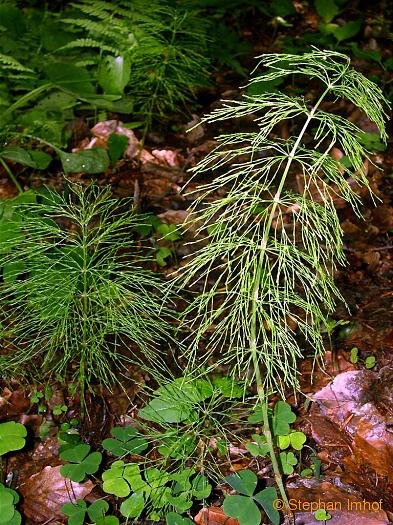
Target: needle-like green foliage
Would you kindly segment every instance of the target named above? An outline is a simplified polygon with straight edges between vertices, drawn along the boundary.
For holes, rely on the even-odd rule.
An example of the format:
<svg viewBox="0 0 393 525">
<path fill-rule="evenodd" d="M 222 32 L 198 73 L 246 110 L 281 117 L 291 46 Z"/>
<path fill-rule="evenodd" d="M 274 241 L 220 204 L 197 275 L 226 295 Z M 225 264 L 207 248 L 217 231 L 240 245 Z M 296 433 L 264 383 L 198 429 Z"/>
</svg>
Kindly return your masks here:
<svg viewBox="0 0 393 525">
<path fill-rule="evenodd" d="M 75 9 L 73 15 L 62 20 L 79 33 L 77 38 L 65 46 L 63 50 L 82 48 L 88 53 L 92 64 L 97 63 L 101 69 L 108 59 L 123 60 L 126 70 L 125 93 L 134 99 L 137 112 L 145 119 L 145 131 L 149 128 L 153 119 L 165 117 L 167 111 L 172 111 L 191 99 L 195 87 L 207 84 L 207 26 L 204 20 L 196 17 L 194 13 L 161 0 L 152 0 L 148 5 L 142 0 L 135 0 L 131 3 L 123 0 L 110 1 L 83 0 L 72 5 Z"/>
<path fill-rule="evenodd" d="M 127 363 L 137 363 L 143 366 L 153 362 L 156 368 L 160 360 L 159 347 L 161 341 L 171 339 L 167 308 L 163 308 L 160 297 L 165 284 L 146 268 L 146 260 L 137 240 L 135 228 L 143 224 L 143 218 L 132 211 L 130 202 L 120 202 L 110 196 L 110 191 L 93 187 L 87 190 L 74 185 L 65 197 L 51 191 L 29 203 L 16 205 L 5 201 L 2 206 L 1 230 L 1 262 L 3 270 L 3 281 L 0 287 L 0 313 L 2 346 L 0 367 L 3 374 L 34 373 L 34 365 L 39 375 L 72 373 L 76 384 L 82 388 L 98 381 L 110 387 L 126 370 Z"/>
<path fill-rule="evenodd" d="M 318 356 L 324 351 L 320 327 L 335 307 L 335 300 L 344 300 L 332 279 L 337 265 L 346 263 L 342 248 L 342 233 L 334 202 L 336 195 L 348 202 L 359 216 L 359 188 L 368 185 L 364 164 L 369 155 L 359 140 L 360 129 L 344 116 L 324 110 L 324 102 L 345 98 L 361 109 L 378 128 L 382 139 L 386 141 L 384 107 L 387 103 L 380 89 L 365 77 L 351 68 L 347 57 L 337 52 L 313 50 L 303 55 L 269 54 L 261 57 L 258 65 L 268 69 L 251 79 L 250 84 L 300 74 L 314 80 L 322 89 L 313 101 L 279 92 L 243 97 L 239 100 L 226 102 L 202 120 L 209 123 L 253 115 L 256 130 L 251 132 L 227 134 L 218 137 L 219 145 L 194 170 L 195 174 L 206 172 L 217 174 L 213 181 L 200 187 L 193 208 L 199 237 L 204 236 L 205 242 L 180 271 L 178 282 L 199 292 L 184 315 L 183 328 L 190 331 L 190 358 L 192 367 L 197 363 L 197 349 L 201 338 L 207 338 L 204 364 L 214 352 L 221 362 L 231 366 L 234 374 L 244 375 L 251 368 L 257 381 L 260 373 L 264 392 L 274 389 L 283 394 L 285 387 L 298 388 L 297 360 L 303 356 L 305 347 L 312 348 Z M 277 125 L 287 121 L 293 131 L 288 139 L 277 138 Z M 332 147 L 340 148 L 346 158 L 346 163 L 337 162 L 332 155 Z M 295 174 L 301 182 L 299 191 L 293 182 Z"/>
</svg>

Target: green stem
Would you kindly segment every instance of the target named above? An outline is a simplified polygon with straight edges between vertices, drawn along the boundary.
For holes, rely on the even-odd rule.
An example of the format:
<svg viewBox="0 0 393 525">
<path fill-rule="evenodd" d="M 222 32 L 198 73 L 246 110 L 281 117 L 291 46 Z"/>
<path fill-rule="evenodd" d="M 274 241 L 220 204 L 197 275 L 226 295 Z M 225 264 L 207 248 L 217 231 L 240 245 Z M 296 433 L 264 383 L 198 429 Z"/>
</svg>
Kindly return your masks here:
<svg viewBox="0 0 393 525">
<path fill-rule="evenodd" d="M 271 460 L 275 478 L 281 497 L 284 503 L 286 513 L 290 515 L 289 505 L 275 451 L 268 415 L 268 398 L 261 375 L 259 365 L 257 339 L 258 317 L 257 313 L 259 297 L 259 290 L 263 265 L 263 261 L 266 254 L 269 234 L 276 210 L 280 202 L 280 198 L 296 152 L 306 131 L 318 108 L 326 95 L 330 91 L 331 87 L 330 85 L 323 93 L 315 105 L 310 112 L 289 155 L 281 180 L 277 189 L 268 219 L 265 226 L 260 248 L 258 263 L 252 295 L 251 312 L 250 350 L 255 373 L 255 378 L 257 386 L 258 397 L 261 404 L 263 419 L 263 430 L 269 450 Z"/>
<path fill-rule="evenodd" d="M 0 155 L 0 162 L 12 181 L 18 190 L 19 194 L 21 194 L 24 192 L 22 187 L 15 176 L 11 170 L 8 165 Z"/>
<path fill-rule="evenodd" d="M 140 151 L 142 152 L 148 132 L 151 126 L 153 117 L 153 109 L 157 99 L 159 90 L 165 75 L 169 61 L 170 49 L 173 47 L 177 33 L 177 26 L 174 24 L 178 21 L 176 18 L 172 27 L 172 31 L 171 38 L 169 44 L 167 48 L 167 53 L 163 61 L 162 67 L 156 81 L 156 84 L 154 92 L 152 95 L 148 111 L 146 117 L 146 123 L 144 127 L 143 135 L 140 142 Z"/>
<path fill-rule="evenodd" d="M 85 392 L 86 370 L 87 337 L 88 325 L 87 321 L 88 319 L 88 286 L 87 277 L 88 255 L 88 243 L 86 225 L 87 224 L 83 223 L 81 232 L 82 236 L 83 252 L 82 279 L 83 286 L 82 299 L 82 352 L 79 369 L 79 380 L 81 392 L 81 405 L 82 415 L 84 414 L 85 408 Z"/>
</svg>

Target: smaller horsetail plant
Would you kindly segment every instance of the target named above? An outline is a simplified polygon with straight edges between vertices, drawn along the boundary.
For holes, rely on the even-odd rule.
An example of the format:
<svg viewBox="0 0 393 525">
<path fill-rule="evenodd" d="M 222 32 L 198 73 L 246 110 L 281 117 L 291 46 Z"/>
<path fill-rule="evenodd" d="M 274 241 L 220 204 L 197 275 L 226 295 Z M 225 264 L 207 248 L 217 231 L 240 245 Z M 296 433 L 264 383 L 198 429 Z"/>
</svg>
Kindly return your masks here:
<svg viewBox="0 0 393 525">
<path fill-rule="evenodd" d="M 0 224 L 2 279 L 0 287 L 0 334 L 2 342 L 0 364 L 3 375 L 22 374 L 36 365 L 38 376 L 71 373 L 83 396 L 86 386 L 90 387 L 97 382 L 110 388 L 114 382 L 120 383 L 129 363 L 145 366 L 152 363 L 157 367 L 160 360 L 160 342 L 170 340 L 170 311 L 162 306 L 162 295 L 165 285 L 156 275 L 141 266 L 147 261 L 136 233 L 137 229 L 144 225 L 144 217 L 136 214 L 128 200 L 119 201 L 112 197 L 109 189 L 92 186 L 86 189 L 78 185 L 71 185 L 63 196 L 50 190 L 40 194 L 28 192 L 13 201 L 2 201 Z"/>
<path fill-rule="evenodd" d="M 268 445 L 277 484 L 283 499 L 287 500 L 269 426 L 268 395 L 275 392 L 284 397 L 285 389 L 299 390 L 297 361 L 303 357 L 305 348 L 313 350 L 315 357 L 323 354 L 322 328 L 338 300 L 344 300 L 333 279 L 337 266 L 345 263 L 341 228 L 334 202 L 336 197 L 343 199 L 361 216 L 359 190 L 369 186 L 364 167 L 370 154 L 362 144 L 362 130 L 345 116 L 328 110 L 339 107 L 333 103 L 342 98 L 357 106 L 376 127 L 382 140 L 386 143 L 385 123 L 387 102 L 378 86 L 350 66 L 348 57 L 337 52 L 313 49 L 303 55 L 283 54 L 266 54 L 261 57 L 258 66 L 266 69 L 251 79 L 248 91 L 240 100 L 226 101 L 202 120 L 207 123 L 247 117 L 248 131 L 252 122 L 255 130 L 222 135 L 217 138 L 219 145 L 192 170 L 196 175 L 206 172 L 217 174 L 213 181 L 198 188 L 198 195 L 192 207 L 198 241 L 203 237 L 202 245 L 181 269 L 175 281 L 195 292 L 195 297 L 183 315 L 182 330 L 189 330 L 188 360 L 190 367 L 209 369 L 210 356 L 219 354 L 219 364 L 229 367 L 234 375 L 255 381 L 263 416 L 264 433 Z M 316 86 L 309 99 L 280 92 L 266 92 L 267 83 L 288 76 L 296 78 L 300 74 Z M 204 337 L 206 351 L 198 362 L 197 346 Z M 289 138 L 280 138 L 278 130 L 284 123 L 290 130 Z M 343 156 L 341 161 L 336 160 L 333 148 L 339 149 Z"/>
</svg>

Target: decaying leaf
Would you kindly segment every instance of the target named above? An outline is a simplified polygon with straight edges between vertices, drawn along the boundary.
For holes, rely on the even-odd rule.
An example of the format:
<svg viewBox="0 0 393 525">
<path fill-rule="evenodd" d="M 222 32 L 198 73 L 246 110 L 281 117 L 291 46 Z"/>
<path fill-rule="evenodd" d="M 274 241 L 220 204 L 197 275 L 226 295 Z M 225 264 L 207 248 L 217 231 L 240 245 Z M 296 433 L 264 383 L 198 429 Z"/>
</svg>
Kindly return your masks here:
<svg viewBox="0 0 393 525">
<path fill-rule="evenodd" d="M 94 484 L 90 480 L 84 483 L 74 483 L 60 475 L 60 466 L 51 467 L 47 466 L 39 473 L 31 476 L 26 482 L 18 488 L 23 497 L 23 511 L 25 516 L 36 523 L 40 523 L 47 522 L 53 519 L 64 519 L 64 515 L 59 511 L 62 505 L 69 502 L 74 502 L 78 499 L 83 499 L 92 491 Z"/>
<path fill-rule="evenodd" d="M 222 507 L 208 507 L 201 509 L 199 513 L 194 517 L 194 521 L 199 525 L 239 525 L 239 522 L 234 518 L 228 517 L 225 513 Z"/>
</svg>

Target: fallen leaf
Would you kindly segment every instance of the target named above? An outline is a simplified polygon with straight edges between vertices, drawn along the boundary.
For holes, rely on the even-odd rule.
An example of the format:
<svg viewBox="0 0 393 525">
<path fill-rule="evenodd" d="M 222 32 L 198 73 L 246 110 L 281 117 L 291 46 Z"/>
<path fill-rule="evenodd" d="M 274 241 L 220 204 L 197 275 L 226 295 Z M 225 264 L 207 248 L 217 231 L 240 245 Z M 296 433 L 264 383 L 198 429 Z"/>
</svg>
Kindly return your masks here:
<svg viewBox="0 0 393 525">
<path fill-rule="evenodd" d="M 239 522 L 234 518 L 228 517 L 225 513 L 222 507 L 208 507 L 200 510 L 198 514 L 194 518 L 195 523 L 199 525 L 239 525 Z"/>
<path fill-rule="evenodd" d="M 48 522 L 55 519 L 64 519 L 65 517 L 60 509 L 63 504 L 70 502 L 74 503 L 78 499 L 83 499 L 92 491 L 94 484 L 90 480 L 84 483 L 75 483 L 63 477 L 60 473 L 60 466 L 47 466 L 42 471 L 37 474 L 30 476 L 25 483 L 18 488 L 23 497 L 23 511 L 25 516 L 36 523 Z"/>
<path fill-rule="evenodd" d="M 297 479 L 295 482 L 286 484 L 286 488 L 289 500 L 294 502 L 296 509 L 294 509 L 296 525 L 320 525 L 322 521 L 317 521 L 313 512 L 305 510 L 303 504 L 306 503 L 318 505 L 322 508 L 325 503 L 326 511 L 332 516 L 327 523 L 330 525 L 388 525 L 389 521 L 385 512 L 379 509 L 380 503 L 374 500 L 369 502 L 374 504 L 375 510 L 368 510 L 368 507 L 362 507 L 364 498 L 362 494 L 353 490 L 350 486 L 342 484 L 340 486 L 336 486 L 337 481 L 323 481 L 312 479 Z M 335 508 L 330 507 L 333 504 Z"/>
</svg>

